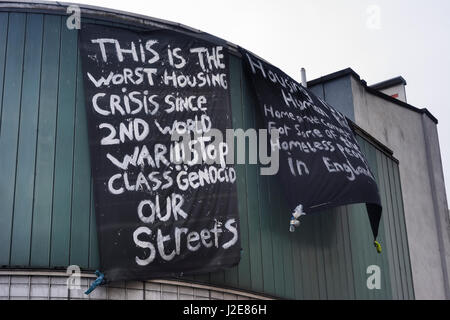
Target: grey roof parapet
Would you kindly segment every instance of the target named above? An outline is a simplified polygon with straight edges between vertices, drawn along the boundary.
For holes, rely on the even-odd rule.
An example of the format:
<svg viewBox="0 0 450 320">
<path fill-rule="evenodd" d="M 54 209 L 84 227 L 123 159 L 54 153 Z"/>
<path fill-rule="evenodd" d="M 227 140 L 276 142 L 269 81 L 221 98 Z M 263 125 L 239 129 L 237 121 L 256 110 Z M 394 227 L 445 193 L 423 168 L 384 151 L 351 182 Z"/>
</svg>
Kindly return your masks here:
<svg viewBox="0 0 450 320">
<path fill-rule="evenodd" d="M 371 88 L 377 90 L 381 90 L 392 87 L 398 85 L 407 85 L 407 83 L 405 79 L 403 77 L 399 76 L 391 79 L 390 79 L 374 84 L 370 86 Z"/>
<path fill-rule="evenodd" d="M 326 75 L 316 79 L 311 80 L 307 82 L 307 86 L 310 87 L 318 84 L 327 82 L 336 79 L 347 76 L 352 76 L 358 81 L 359 81 L 366 91 L 381 98 L 408 109 L 422 114 L 426 114 L 434 123 L 438 124 L 438 120 L 428 109 L 424 108 L 418 108 L 407 103 L 380 92 L 379 89 L 374 89 L 373 86 L 368 86 L 366 81 L 361 79 L 359 75 L 351 68 L 347 68 L 342 70 Z M 406 85 L 406 81 L 401 77 L 394 78 L 395 79 L 402 78 Z M 378 84 L 382 84 L 382 82 Z"/>
</svg>

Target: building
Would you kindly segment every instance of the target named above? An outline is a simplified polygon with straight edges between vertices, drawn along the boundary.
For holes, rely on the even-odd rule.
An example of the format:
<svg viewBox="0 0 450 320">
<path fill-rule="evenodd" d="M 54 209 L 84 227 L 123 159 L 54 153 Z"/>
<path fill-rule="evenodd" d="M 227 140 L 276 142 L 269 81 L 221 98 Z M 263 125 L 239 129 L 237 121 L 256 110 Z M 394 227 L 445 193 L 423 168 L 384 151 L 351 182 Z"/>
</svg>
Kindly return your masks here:
<svg viewBox="0 0 450 320">
<path fill-rule="evenodd" d="M 251 299 L 278 298 L 305 299 L 404 299 L 445 297 L 446 274 L 441 252 L 446 249 L 444 224 L 439 224 L 446 204 L 438 149 L 431 144 L 437 139 L 436 121 L 427 110 L 419 110 L 363 84 L 351 69 L 310 82 L 309 87 L 353 120 L 358 140 L 379 183 L 384 210 L 379 232 L 384 252 L 378 255 L 373 247 L 369 222 L 364 205 L 351 205 L 304 217 L 301 228 L 293 234 L 288 232 L 288 217 L 281 216 L 278 212 L 288 212 L 275 177 L 258 175 L 258 167 L 254 165 L 237 165 L 242 254 L 239 266 L 221 272 L 170 279 L 109 284 L 98 288 L 87 298 L 83 294 L 99 265 L 83 88 L 77 38 L 79 30 L 66 28 L 67 6 L 54 2 L 0 2 L 0 166 L 3 173 L 0 182 L 0 299 L 77 299 L 81 298 L 134 299 Z M 234 44 L 226 42 L 230 51 L 230 88 L 234 128 L 248 129 L 260 125 L 248 80 L 242 69 L 241 58 Z M 81 6 L 81 26 L 84 22 L 142 30 L 155 25 L 208 37 L 212 36 L 179 24 L 103 8 Z M 66 284 L 73 269 L 66 270 L 70 266 L 81 267 L 81 289 L 69 289 Z M 370 289 L 366 282 L 374 265 L 381 269 L 381 287 Z M 373 120 L 389 113 L 396 124 Z M 423 131 L 407 130 L 411 120 L 421 126 Z M 432 284 L 424 283 L 424 273 L 433 271 Z M 407 156 L 410 149 L 420 155 L 415 162 Z M 409 170 L 418 169 L 422 176 L 410 176 Z M 416 141 L 416 146 L 400 143 L 402 135 L 405 141 Z M 424 209 L 428 216 L 419 215 Z"/>
<path fill-rule="evenodd" d="M 420 109 L 406 103 L 406 81 L 399 77 L 369 86 L 351 69 L 346 69 L 308 82 L 309 88 L 345 114 L 384 145 L 391 149 L 399 162 L 400 179 L 402 184 L 402 191 L 414 287 L 417 299 L 449 299 L 450 245 L 449 218 L 437 129 L 438 120 L 426 109 Z"/>
</svg>

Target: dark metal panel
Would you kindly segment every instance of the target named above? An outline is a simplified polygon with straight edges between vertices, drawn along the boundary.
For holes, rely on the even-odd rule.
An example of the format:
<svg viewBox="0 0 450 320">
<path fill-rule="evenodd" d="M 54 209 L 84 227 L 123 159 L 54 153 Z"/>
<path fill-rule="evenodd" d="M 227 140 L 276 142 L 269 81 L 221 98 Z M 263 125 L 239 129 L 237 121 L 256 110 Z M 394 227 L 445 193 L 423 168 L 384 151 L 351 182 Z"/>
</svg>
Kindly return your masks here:
<svg viewBox="0 0 450 320">
<path fill-rule="evenodd" d="M 360 264 L 358 270 L 360 274 L 360 281 L 357 287 L 361 292 L 357 295 L 358 299 L 375 299 L 374 291 L 367 288 L 366 278 L 368 277 L 367 272 L 367 267 L 374 264 L 373 262 L 369 263 L 370 257 L 370 253 L 369 251 L 373 250 L 371 246 L 373 243 L 373 237 L 370 227 L 369 229 L 367 224 L 368 220 L 367 215 L 365 212 L 365 205 L 357 205 L 358 209 L 358 217 L 354 217 L 358 222 L 359 226 L 357 227 L 362 227 L 363 233 L 357 235 L 361 242 L 362 246 L 359 247 L 359 251 L 353 253 L 353 256 L 358 256 Z M 366 157 L 368 157 L 367 144 L 364 139 L 357 139 L 361 150 Z"/>
<path fill-rule="evenodd" d="M 353 272 L 353 268 L 350 249 L 350 241 L 349 236 L 347 211 L 346 211 L 345 207 L 341 207 L 336 210 L 338 223 L 337 242 L 339 246 L 336 253 L 337 253 L 340 263 L 340 269 L 339 273 L 341 278 L 342 285 L 341 286 L 342 294 L 341 299 L 354 299 L 354 289 Z"/>
<path fill-rule="evenodd" d="M 274 271 L 273 250 L 272 241 L 272 232 L 271 217 L 272 213 L 267 195 L 270 184 L 269 177 L 260 175 L 259 178 L 259 188 L 258 192 L 261 196 L 259 200 L 260 229 L 261 237 L 262 260 L 263 280 L 263 291 L 267 293 L 273 293 L 275 289 L 275 284 L 274 280 L 275 276 Z"/>
<path fill-rule="evenodd" d="M 368 227 L 365 226 L 365 219 L 368 217 L 363 216 L 364 209 L 363 205 L 351 205 L 347 207 L 349 215 L 350 244 L 351 248 L 354 276 L 355 298 L 358 299 L 368 299 L 368 291 L 366 285 L 366 271 L 367 265 L 365 261 L 365 250 L 370 250 L 372 245 L 367 243 L 365 232 L 371 232 Z M 354 230 L 358 230 L 358 232 L 354 232 Z"/>
<path fill-rule="evenodd" d="M 8 265 L 10 262 L 10 254 L 11 236 L 14 206 L 15 179 L 17 164 L 18 132 L 21 102 L 22 83 L 23 61 L 25 34 L 26 16 L 23 14 L 10 14 L 9 19 L 7 39 L 6 57 L 4 71 L 3 93 L 0 128 L 0 150 L 2 151 L 0 159 L 0 167 L 2 171 L 2 177 L 0 183 L 0 265 Z"/>
<path fill-rule="evenodd" d="M 71 211 L 73 154 L 74 134 L 75 102 L 77 67 L 77 34 L 76 30 L 70 30 L 62 23 L 61 28 L 60 55 L 59 70 L 58 93 L 57 126 L 55 149 L 55 160 L 53 197 L 51 251 L 50 265 L 55 267 L 62 266 L 67 266 L 69 262 L 69 250 L 66 250 L 70 244 L 70 221 Z"/>
<path fill-rule="evenodd" d="M 394 170 L 392 162 L 387 162 L 389 182 L 391 193 L 391 197 L 394 222 L 396 237 L 397 250 L 399 262 L 399 272 L 401 283 L 401 287 L 398 288 L 402 293 L 402 299 L 408 299 L 409 295 L 408 292 L 407 279 L 403 240 L 400 217 L 403 215 L 399 212 L 397 202 L 397 197 L 402 195 L 397 194 L 397 190 L 395 184 Z"/>
<path fill-rule="evenodd" d="M 401 241 L 403 249 L 403 253 L 405 264 L 405 271 L 404 269 L 407 285 L 408 299 L 415 299 L 411 267 L 407 234 L 404 209 L 400 179 L 399 169 L 398 165 L 393 164 L 394 176 L 394 180 L 396 191 L 397 196 L 396 197 L 397 206 L 398 210 L 398 214 L 400 225 Z"/>
<path fill-rule="evenodd" d="M 392 241 L 388 244 L 393 253 L 392 257 L 393 263 L 393 271 L 395 283 L 394 285 L 396 290 L 396 299 L 404 299 L 402 288 L 401 272 L 400 263 L 400 259 L 398 249 L 398 243 L 399 239 L 397 236 L 397 229 L 395 221 L 396 219 L 393 210 L 392 196 L 392 192 L 389 180 L 389 160 L 387 157 L 383 157 L 382 160 L 383 176 L 383 180 L 386 197 L 386 202 L 383 208 L 386 216 L 388 217 L 391 240 Z"/>
<path fill-rule="evenodd" d="M 305 299 L 305 290 L 307 290 L 306 286 L 308 285 L 307 276 L 309 279 L 308 271 L 307 269 L 308 265 L 304 259 L 303 249 L 300 245 L 299 233 L 298 232 L 293 235 L 292 240 L 292 249 L 294 272 L 294 281 L 295 299 Z M 300 269 L 299 266 L 303 266 Z"/>
<path fill-rule="evenodd" d="M 324 214 L 324 212 L 317 213 L 312 216 L 312 227 L 315 246 L 315 250 L 317 262 L 317 277 L 319 288 L 319 299 L 328 299 L 326 284 L 326 278 L 324 261 L 323 252 L 323 235 L 320 220 L 320 214 Z"/>
<path fill-rule="evenodd" d="M 8 22 L 9 18 L 9 13 L 5 12 L 0 12 L 0 127 L 1 129 L 2 107 L 4 83 L 5 62 L 6 51 L 7 47 Z"/>
<path fill-rule="evenodd" d="M 229 63 L 230 65 L 230 78 L 229 82 L 231 88 L 237 88 L 231 96 L 232 116 L 232 122 L 234 127 L 241 119 L 241 112 L 239 107 L 241 102 L 241 96 L 240 81 L 241 83 L 240 61 L 231 55 Z M 239 273 L 238 266 L 237 266 L 225 271 L 225 283 L 231 286 L 237 287 L 239 280 Z M 239 212 L 242 208 L 242 200 L 238 202 L 238 206 Z M 236 166 L 236 171 L 238 172 L 242 171 L 242 166 Z M 237 175 L 238 179 L 241 175 L 239 172 Z M 237 189 L 239 194 L 241 193 L 241 189 Z M 235 147 L 235 153 L 236 151 L 236 145 Z M 240 184 L 238 182 L 238 188 Z M 242 239 L 241 240 L 241 246 L 242 244 Z"/>
<path fill-rule="evenodd" d="M 90 199 L 89 222 L 89 264 L 88 269 L 97 269 L 100 264 L 99 257 L 99 253 L 97 233 L 96 223 L 95 210 L 95 206 L 93 190 L 93 180 L 91 176 L 90 187 Z"/>
<path fill-rule="evenodd" d="M 259 191 L 258 180 L 258 167 L 254 164 L 249 164 L 246 160 L 246 191 L 245 195 L 239 193 L 238 197 L 244 196 L 244 201 L 247 201 L 248 229 L 249 245 L 248 250 L 250 254 L 250 259 L 251 285 L 253 290 L 262 292 L 263 288 L 263 276 L 261 251 L 260 222 L 258 206 L 259 198 L 258 189 Z M 243 95 L 243 129 L 255 128 L 255 114 L 254 110 L 256 109 L 255 101 L 251 95 L 250 84 L 244 73 L 242 85 Z M 245 143 L 249 146 L 249 142 Z M 248 150 L 251 148 L 245 148 Z"/>
<path fill-rule="evenodd" d="M 250 268 L 250 257 L 248 248 L 249 246 L 248 229 L 247 202 L 245 196 L 247 191 L 246 182 L 246 166 L 243 164 L 235 166 L 237 177 L 236 184 L 237 182 L 238 202 L 238 208 L 240 215 L 241 249 L 241 260 L 238 266 L 238 286 L 244 288 L 251 289 Z M 242 76 L 243 78 L 241 63 L 236 57 L 230 57 L 230 63 L 233 67 L 233 74 L 231 77 L 232 82 L 230 83 L 233 123 L 234 128 L 243 128 L 243 109 Z"/>
<path fill-rule="evenodd" d="M 340 257 L 338 253 L 341 249 L 338 242 L 337 234 L 341 232 L 338 221 L 338 210 L 328 210 L 320 214 L 321 232 L 323 256 L 327 291 L 327 299 L 337 299 L 342 298 L 345 294 L 345 285 L 342 281 L 345 271 L 340 269 Z"/>
<path fill-rule="evenodd" d="M 392 299 L 398 299 L 398 292 L 396 284 L 396 279 L 394 259 L 394 252 L 392 246 L 393 241 L 395 241 L 392 236 L 391 227 L 391 218 L 387 209 L 388 194 L 385 185 L 385 179 L 386 175 L 384 163 L 385 155 L 378 151 L 376 155 L 377 160 L 378 178 L 378 185 L 379 187 L 381 200 L 383 205 L 383 209 L 382 218 L 380 224 L 382 223 L 384 228 L 385 232 L 383 240 L 383 254 L 387 256 L 387 265 L 389 269 L 390 279 L 392 291 Z"/>
<path fill-rule="evenodd" d="M 294 266 L 297 268 L 301 268 L 302 272 L 302 282 L 304 286 L 302 289 L 303 299 L 320 299 L 318 275 L 319 269 L 317 265 L 317 260 L 316 256 L 318 252 L 314 237 L 315 230 L 314 229 L 313 222 L 317 215 L 308 215 L 301 218 L 302 220 L 300 229 L 296 231 L 296 244 L 299 249 L 301 257 L 300 260 L 302 264 Z"/>
<path fill-rule="evenodd" d="M 342 222 L 342 236 L 343 240 L 344 248 L 341 254 L 343 254 L 345 263 L 346 277 L 346 281 L 348 286 L 348 290 L 347 295 L 348 299 L 355 299 L 355 294 L 354 273 L 352 260 L 351 243 L 351 239 L 349 225 L 349 215 L 347 207 L 340 207 Z"/>
<path fill-rule="evenodd" d="M 50 241 L 52 217 L 53 188 L 54 176 L 54 166 L 57 110 L 58 97 L 57 93 L 58 89 L 59 59 L 61 21 L 61 17 L 46 15 L 44 18 L 44 25 L 43 42 L 40 97 L 36 163 L 33 216 L 31 252 L 31 265 L 41 267 L 48 267 L 50 259 Z"/>
<path fill-rule="evenodd" d="M 289 225 L 291 210 L 285 204 L 281 188 L 275 184 L 270 186 L 275 189 L 276 188 L 277 197 L 279 202 L 278 209 L 271 213 L 279 217 L 279 226 L 282 237 L 282 247 L 278 249 L 283 251 L 284 267 L 285 293 L 283 297 L 293 298 L 295 297 L 294 280 L 294 270 L 292 254 L 292 250 L 291 241 L 292 235 L 289 231 Z"/>
<path fill-rule="evenodd" d="M 375 299 L 392 299 L 392 293 L 390 277 L 390 272 L 388 264 L 388 259 L 386 254 L 376 254 L 374 249 L 370 251 L 371 260 L 376 266 L 380 267 L 381 273 L 381 290 L 372 290 Z M 380 150 L 371 145 L 368 141 L 364 139 L 360 139 L 364 147 L 364 151 L 363 151 L 366 156 L 369 165 L 376 180 L 379 186 L 380 185 L 379 170 L 377 164 L 377 153 L 380 153 Z M 384 245 L 385 233 L 384 223 L 380 220 L 380 224 L 378 238 L 377 240 Z M 373 240 L 370 234 L 368 234 L 369 241 Z M 386 215 L 382 214 L 382 220 L 384 219 Z M 398 165 L 395 162 L 391 161 L 394 165 Z"/>
<path fill-rule="evenodd" d="M 74 141 L 74 155 L 72 177 L 72 206 L 71 217 L 70 240 L 70 264 L 76 264 L 84 268 L 88 268 L 89 252 L 89 229 L 91 201 L 91 171 L 88 144 L 87 122 L 84 98 L 84 91 L 82 74 L 81 69 L 81 61 L 79 53 L 77 58 L 78 72 L 76 90 L 75 122 Z"/>
<path fill-rule="evenodd" d="M 389 266 L 389 257 L 385 249 L 384 254 L 380 254 L 376 256 L 376 261 L 377 265 L 381 267 L 381 277 L 382 284 L 383 294 L 380 298 L 387 299 L 392 299 L 392 287 L 390 271 Z M 372 171 L 378 184 L 380 187 L 382 178 L 380 179 L 378 164 L 378 154 L 383 154 L 380 150 L 371 145 L 366 141 L 366 152 L 369 164 Z M 386 219 L 386 215 L 382 214 L 379 231 L 378 240 L 386 249 L 385 242 L 387 232 L 385 228 L 384 219 Z M 393 162 L 396 166 L 397 166 L 397 162 Z M 381 188 L 380 191 L 381 194 Z"/>
<path fill-rule="evenodd" d="M 272 209 L 271 212 L 271 219 L 273 234 L 272 232 L 273 255 L 274 262 L 275 284 L 275 288 L 274 295 L 278 296 L 283 297 L 285 292 L 285 263 L 283 249 L 283 239 L 282 234 L 288 230 L 285 224 L 285 229 L 280 222 L 280 216 L 282 211 L 280 209 L 280 196 L 278 188 L 274 188 L 274 186 L 278 186 L 279 184 L 275 177 L 271 177 L 272 183 L 269 184 L 269 188 L 268 195 L 270 199 Z"/>
<path fill-rule="evenodd" d="M 34 192 L 35 166 L 38 111 L 39 106 L 41 67 L 41 60 L 43 29 L 43 15 L 28 14 L 26 27 L 24 61 L 23 63 L 24 67 L 22 83 L 22 94 L 19 135 L 17 161 L 17 169 L 15 185 L 14 214 L 13 226 L 11 242 L 11 259 L 10 264 L 14 266 L 29 266 L 30 258 L 31 234 Z"/>
</svg>

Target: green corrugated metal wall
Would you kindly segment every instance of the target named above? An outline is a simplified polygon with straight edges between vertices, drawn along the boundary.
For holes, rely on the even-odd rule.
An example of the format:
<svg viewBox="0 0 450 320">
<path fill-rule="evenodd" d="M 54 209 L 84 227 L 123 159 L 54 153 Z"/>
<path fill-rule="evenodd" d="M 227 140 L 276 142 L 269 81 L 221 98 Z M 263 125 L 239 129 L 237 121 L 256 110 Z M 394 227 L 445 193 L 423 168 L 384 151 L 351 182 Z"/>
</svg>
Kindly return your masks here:
<svg viewBox="0 0 450 320">
<path fill-rule="evenodd" d="M 98 265 L 98 258 L 81 68 L 77 49 L 77 31 L 65 28 L 65 17 L 58 15 L 26 13 L 0 12 L 0 170 L 0 265 L 4 268 L 63 268 L 74 263 L 86 269 L 95 269 Z M 380 230 L 383 253 L 379 256 L 373 247 L 369 222 L 363 205 L 351 205 L 302 218 L 302 225 L 294 234 L 288 232 L 289 211 L 282 202 L 282 193 L 275 177 L 260 176 L 256 165 L 237 165 L 239 204 L 241 224 L 242 259 L 238 266 L 227 271 L 184 278 L 206 283 L 249 290 L 279 297 L 301 299 L 414 299 L 398 167 L 395 161 L 362 137 L 357 137 L 378 180 L 384 209 Z M 235 128 L 249 128 L 262 125 L 255 111 L 255 101 L 242 70 L 239 58 L 232 56 L 230 63 L 233 122 Z M 366 268 L 371 265 L 377 265 L 381 268 L 382 290 L 368 290 Z"/>
</svg>

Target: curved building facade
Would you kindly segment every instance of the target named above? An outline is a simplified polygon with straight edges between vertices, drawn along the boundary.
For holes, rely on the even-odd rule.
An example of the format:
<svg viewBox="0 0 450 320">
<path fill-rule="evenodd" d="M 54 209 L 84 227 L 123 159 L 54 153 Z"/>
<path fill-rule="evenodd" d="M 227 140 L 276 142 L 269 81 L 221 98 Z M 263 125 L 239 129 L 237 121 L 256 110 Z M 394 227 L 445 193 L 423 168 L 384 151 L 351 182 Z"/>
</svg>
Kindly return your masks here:
<svg viewBox="0 0 450 320">
<path fill-rule="evenodd" d="M 28 298 L 191 299 L 261 299 L 268 298 L 307 299 L 415 299 L 412 278 L 398 161 L 390 150 L 355 125 L 358 140 L 377 179 L 384 209 L 380 227 L 380 238 L 384 253 L 378 254 L 373 248 L 370 225 L 364 205 L 351 205 L 304 217 L 300 228 L 294 233 L 289 232 L 288 218 L 281 216 L 280 212 L 288 212 L 276 177 L 259 175 L 257 165 L 236 165 L 239 213 L 241 224 L 241 260 L 238 266 L 220 272 L 143 282 L 114 283 L 98 288 L 89 297 L 82 295 L 99 264 L 85 106 L 78 41 L 78 29 L 67 29 L 67 7 L 56 3 L 31 3 L 1 2 L 0 7 L 0 163 L 0 298 Z M 230 83 L 233 127 L 246 129 L 259 127 L 262 121 L 256 111 L 256 100 L 249 88 L 249 81 L 242 69 L 241 58 L 233 44 L 227 42 L 230 53 Z M 155 26 L 194 33 L 203 38 L 212 36 L 175 23 L 98 8 L 81 6 L 81 23 L 91 23 L 140 30 Z M 66 268 L 72 265 L 79 266 L 81 272 L 80 289 L 68 289 Z M 368 283 L 374 265 L 380 269 L 381 286 L 373 289 Z"/>
</svg>

